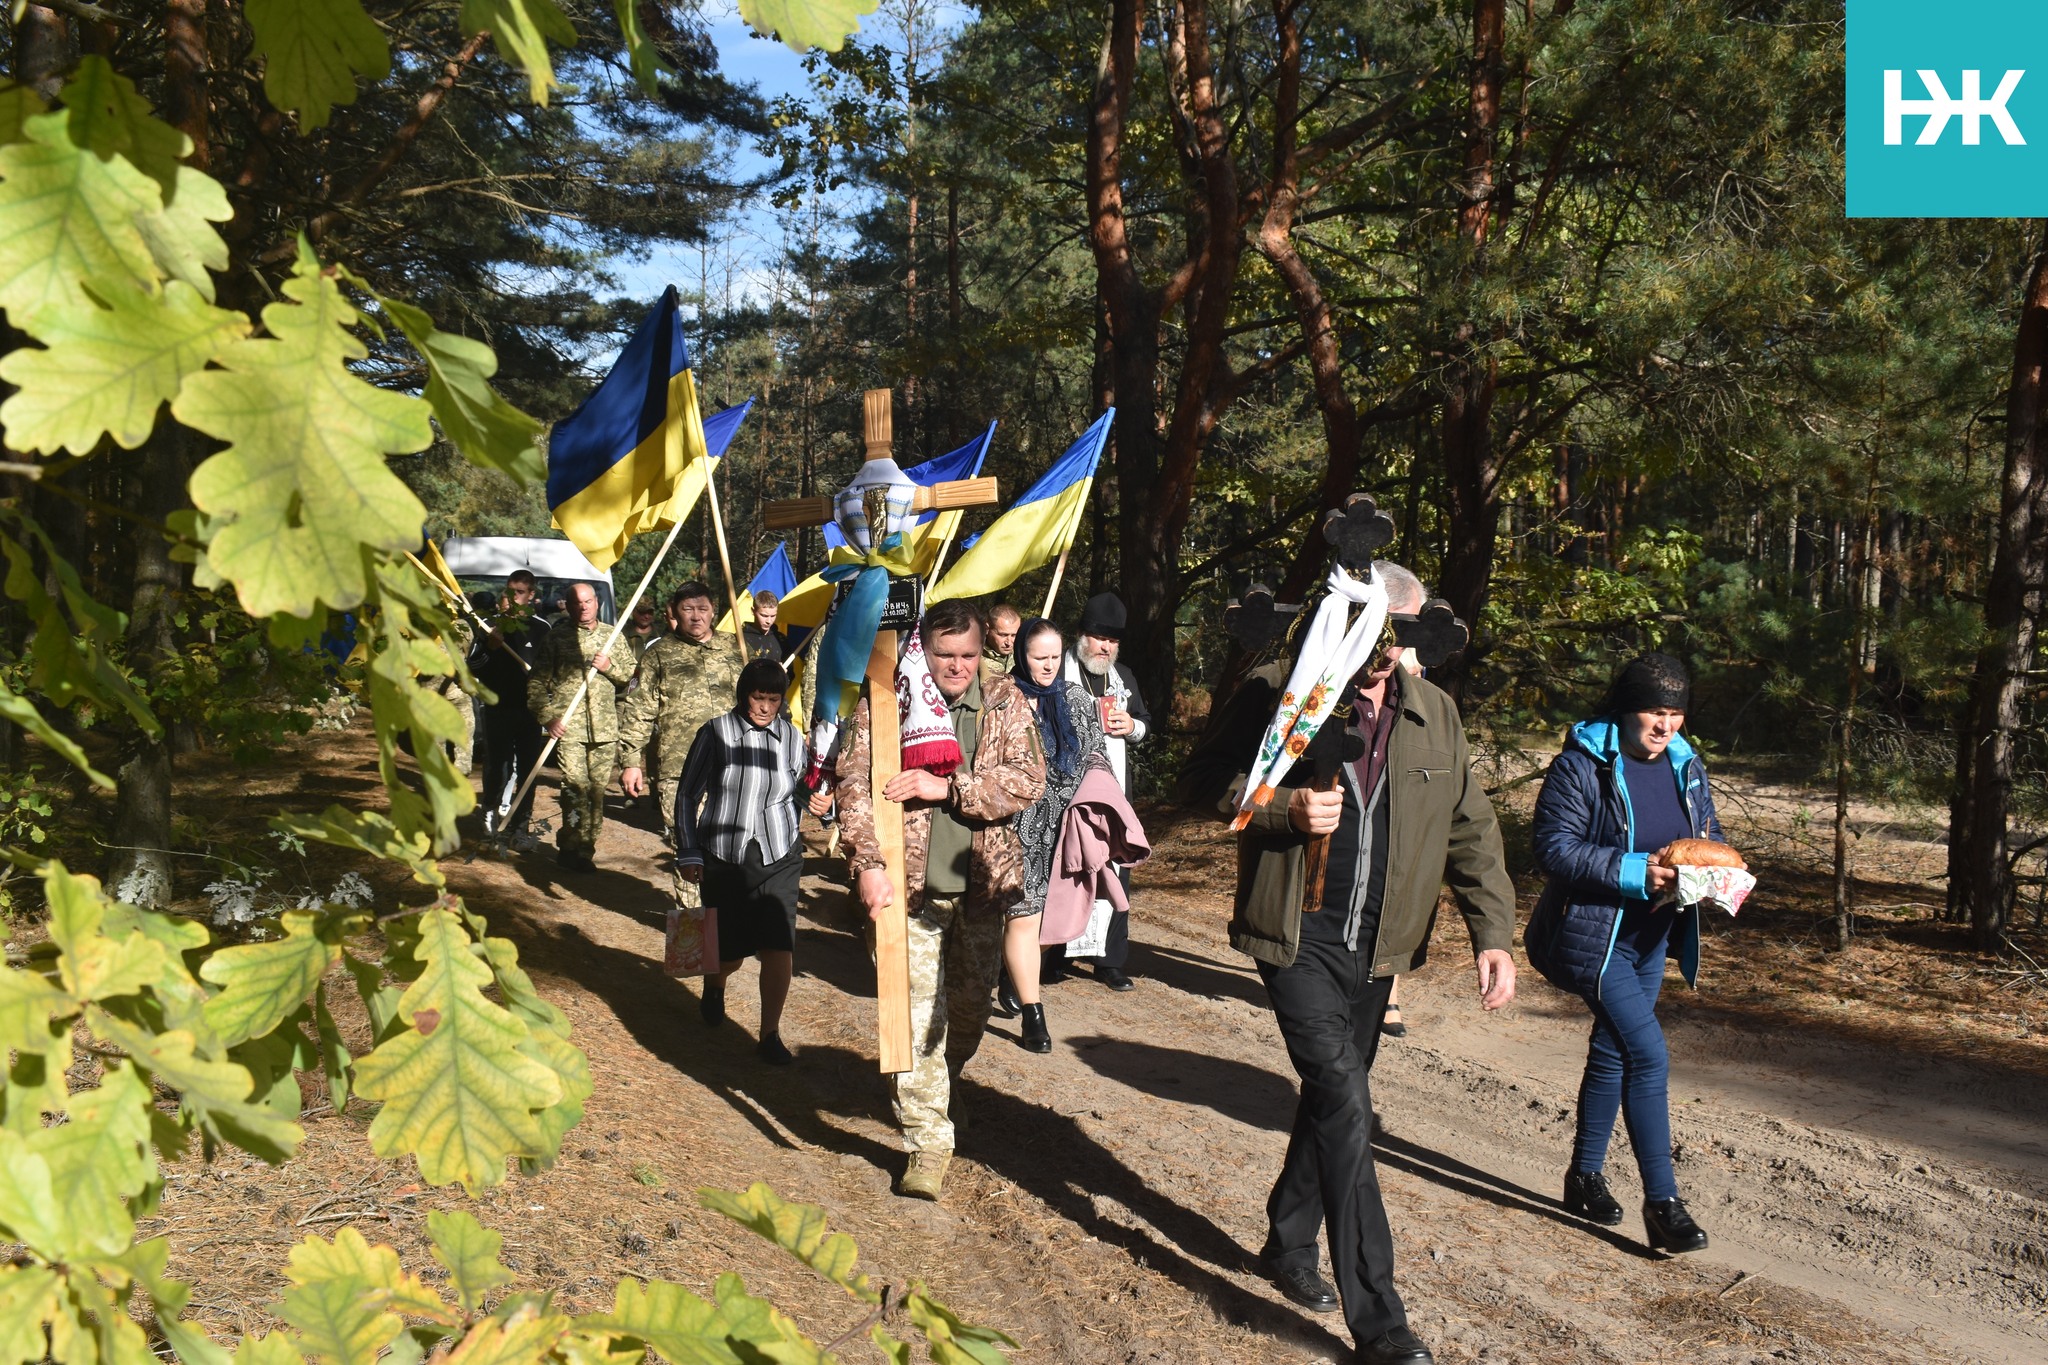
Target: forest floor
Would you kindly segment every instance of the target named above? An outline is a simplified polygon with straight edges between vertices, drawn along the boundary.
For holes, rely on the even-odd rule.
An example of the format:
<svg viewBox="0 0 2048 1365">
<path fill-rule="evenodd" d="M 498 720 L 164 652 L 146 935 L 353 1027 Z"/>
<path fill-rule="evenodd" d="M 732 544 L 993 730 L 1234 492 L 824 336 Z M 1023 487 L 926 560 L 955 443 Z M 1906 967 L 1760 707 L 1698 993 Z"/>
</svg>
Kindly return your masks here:
<svg viewBox="0 0 2048 1365">
<path fill-rule="evenodd" d="M 1373 1074 L 1380 1166 L 1413 1325 L 1444 1362 L 2038 1362 L 2048 1355 L 2048 986 L 1965 951 L 1956 930 L 1932 923 L 1942 828 L 1893 809 L 1856 808 L 1861 936 L 1847 954 L 1823 951 L 1830 881 L 1823 796 L 1725 766 L 1716 776 L 1731 839 L 1751 855 L 1762 885 L 1739 919 L 1710 918 L 1701 991 L 1666 990 L 1679 1179 L 1713 1246 L 1679 1260 L 1653 1256 L 1639 1243 L 1633 1165 L 1621 1134 L 1608 1169 L 1631 1221 L 1610 1231 L 1566 1217 L 1558 1202 L 1587 1023 L 1583 1007 L 1524 970 L 1519 1000 L 1490 1017 L 1479 1010 L 1457 915 L 1441 916 L 1433 961 L 1402 983 L 1409 1037 L 1383 1045 Z M 1018 1337 L 1020 1362 L 1183 1362 L 1347 1360 L 1342 1318 L 1296 1310 L 1258 1272 L 1264 1200 L 1285 1146 L 1297 1090 L 1256 975 L 1224 940 L 1233 849 L 1215 824 L 1148 810 L 1158 854 L 1136 872 L 1132 994 L 1113 994 L 1082 974 L 1047 990 L 1054 1054 L 1031 1056 L 997 1018 L 957 1100 L 969 1119 L 942 1202 L 903 1201 L 890 1192 L 903 1160 L 873 1057 L 872 975 L 837 863 L 811 858 L 786 1037 L 800 1058 L 786 1070 L 756 1064 L 753 969 L 734 980 L 726 1026 L 700 1024 L 696 983 L 664 977 L 659 964 L 669 876 L 650 815 L 615 797 L 595 875 L 560 874 L 550 853 L 446 863 L 454 887 L 510 937 L 589 1055 L 597 1089 L 555 1169 L 485 1194 L 477 1216 L 502 1232 L 520 1287 L 551 1289 L 576 1310 L 606 1308 L 620 1276 L 667 1277 L 705 1293 L 718 1273 L 737 1270 L 825 1340 L 859 1317 L 850 1302 L 695 1202 L 695 1188 L 769 1181 L 783 1196 L 822 1204 L 881 1282 L 920 1277 L 962 1315 Z M 465 1202 L 368 1151 L 366 1104 L 309 1112 L 303 1157 L 276 1171 L 238 1156 L 174 1166 L 155 1231 L 176 1230 L 172 1271 L 198 1282 L 194 1310 L 222 1330 L 263 1330 L 290 1243 L 352 1223 L 426 1270 L 425 1212 Z M 360 730 L 307 737 L 262 769 L 197 759 L 180 776 L 186 846 L 226 846 L 272 812 L 379 800 L 372 749 Z M 354 864 L 317 849 L 277 873 L 323 883 Z M 1512 856 L 1535 785 L 1525 781 L 1501 793 Z M 374 873 L 382 910 L 422 892 Z"/>
</svg>

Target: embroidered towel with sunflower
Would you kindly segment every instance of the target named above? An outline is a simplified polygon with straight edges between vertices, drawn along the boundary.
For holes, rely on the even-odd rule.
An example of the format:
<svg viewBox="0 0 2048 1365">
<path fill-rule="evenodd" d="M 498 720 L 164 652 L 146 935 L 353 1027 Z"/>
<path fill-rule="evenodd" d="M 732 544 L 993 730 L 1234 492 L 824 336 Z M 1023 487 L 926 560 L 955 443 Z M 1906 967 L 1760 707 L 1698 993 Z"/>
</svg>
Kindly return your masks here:
<svg viewBox="0 0 2048 1365">
<path fill-rule="evenodd" d="M 1389 601 L 1385 586 L 1369 568 L 1364 582 L 1353 577 L 1340 564 L 1331 566 L 1327 592 L 1303 636 L 1301 646 L 1274 717 L 1264 735 L 1243 790 L 1232 828 L 1242 830 L 1248 825 L 1253 811 L 1269 804 L 1278 785 L 1334 709 L 1347 681 L 1371 660 L 1386 622 Z M 1349 618 L 1353 607 L 1361 608 L 1355 621 Z"/>
</svg>

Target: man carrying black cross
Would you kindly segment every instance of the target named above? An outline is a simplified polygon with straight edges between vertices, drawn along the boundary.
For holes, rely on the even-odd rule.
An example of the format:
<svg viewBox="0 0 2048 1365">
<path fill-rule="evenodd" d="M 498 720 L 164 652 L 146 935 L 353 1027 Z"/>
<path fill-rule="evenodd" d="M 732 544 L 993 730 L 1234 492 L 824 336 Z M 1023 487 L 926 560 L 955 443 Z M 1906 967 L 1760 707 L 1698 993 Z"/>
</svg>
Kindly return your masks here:
<svg viewBox="0 0 2048 1365">
<path fill-rule="evenodd" d="M 1283 1167 L 1268 1201 L 1269 1231 L 1261 1259 L 1284 1296 L 1317 1312 L 1343 1310 L 1363 1365 L 1415 1365 L 1433 1358 L 1410 1328 L 1393 1279 L 1393 1241 L 1370 1151 L 1374 1116 L 1368 1079 L 1391 982 L 1423 963 L 1440 887 L 1449 884 L 1472 937 L 1482 1006 L 1492 1011 L 1514 998 L 1514 888 L 1506 872 L 1495 812 L 1475 776 L 1457 707 L 1443 691 L 1398 667 L 1403 650 L 1391 630 L 1355 676 L 1356 699 L 1332 713 L 1323 730 L 1354 741 L 1333 767 L 1334 789 L 1317 791 L 1311 767 L 1291 769 L 1240 835 L 1231 942 L 1256 961 L 1302 1090 Z M 1225 708 L 1209 741 L 1187 762 L 1182 793 L 1232 816 L 1290 668 L 1286 659 L 1254 672 Z M 1371 569 L 1387 590 L 1390 616 L 1427 619 L 1420 582 L 1405 568 L 1380 560 Z M 1306 904 L 1310 845 L 1326 839 L 1323 894 Z M 1327 1227 L 1335 1285 L 1318 1273 L 1317 1231 Z"/>
</svg>

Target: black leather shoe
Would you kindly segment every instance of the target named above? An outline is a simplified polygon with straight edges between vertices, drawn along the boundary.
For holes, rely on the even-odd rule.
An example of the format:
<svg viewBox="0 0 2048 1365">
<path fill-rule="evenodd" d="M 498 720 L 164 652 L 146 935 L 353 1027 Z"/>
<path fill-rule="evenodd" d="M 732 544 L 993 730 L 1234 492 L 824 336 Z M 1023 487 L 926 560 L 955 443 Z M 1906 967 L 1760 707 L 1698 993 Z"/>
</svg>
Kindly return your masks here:
<svg viewBox="0 0 2048 1365">
<path fill-rule="evenodd" d="M 1624 1221 L 1625 1211 L 1612 1194 L 1601 1172 L 1586 1173 L 1570 1171 L 1565 1178 L 1563 1202 L 1566 1212 L 1602 1226 L 1618 1226 Z"/>
<path fill-rule="evenodd" d="M 1358 1347 L 1353 1358 L 1357 1365 L 1434 1365 L 1434 1356 L 1407 1326 L 1402 1325 Z"/>
<path fill-rule="evenodd" d="M 706 1026 L 715 1027 L 726 1020 L 724 981 L 718 978 L 708 976 L 704 981 L 703 991 L 700 1001 L 700 1017 Z"/>
<path fill-rule="evenodd" d="M 1005 1017 L 1016 1017 L 1024 1007 L 1006 971 L 1000 977 L 997 995 L 997 1009 Z"/>
<path fill-rule="evenodd" d="M 1028 1051 L 1039 1054 L 1049 1054 L 1053 1049 L 1042 1003 L 1019 1006 L 1022 1017 L 1022 1028 L 1019 1040 L 1021 1046 Z"/>
<path fill-rule="evenodd" d="M 1319 1313 L 1335 1312 L 1341 1307 L 1336 1288 L 1313 1267 L 1299 1268 L 1284 1268 L 1267 1264 L 1266 1271 L 1273 1283 L 1288 1300 L 1300 1306 Z"/>
<path fill-rule="evenodd" d="M 1680 1197 L 1666 1200 L 1645 1202 L 1643 1212 L 1648 1243 L 1654 1248 L 1668 1253 L 1677 1254 L 1705 1249 L 1709 1243 L 1708 1236 L 1693 1219 Z"/>
<path fill-rule="evenodd" d="M 784 1066 L 792 1064 L 796 1059 L 794 1055 L 781 1040 L 778 1034 L 771 1033 L 760 1038 L 756 1048 L 757 1056 L 765 1063 L 776 1066 Z"/>
<path fill-rule="evenodd" d="M 1135 990 L 1135 982 L 1120 969 L 1105 966 L 1097 969 L 1097 979 L 1113 991 L 1126 992 Z"/>
</svg>

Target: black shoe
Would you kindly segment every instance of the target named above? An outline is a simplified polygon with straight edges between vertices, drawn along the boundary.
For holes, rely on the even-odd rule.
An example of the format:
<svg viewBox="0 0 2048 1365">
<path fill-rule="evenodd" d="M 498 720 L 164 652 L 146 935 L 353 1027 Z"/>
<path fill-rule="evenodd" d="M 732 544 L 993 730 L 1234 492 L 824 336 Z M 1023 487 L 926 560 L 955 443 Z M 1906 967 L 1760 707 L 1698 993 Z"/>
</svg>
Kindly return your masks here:
<svg viewBox="0 0 2048 1365">
<path fill-rule="evenodd" d="M 1059 984 L 1067 980 L 1070 974 L 1063 965 L 1064 959 L 1056 959 L 1051 966 L 1041 966 L 1040 987 Z"/>
<path fill-rule="evenodd" d="M 715 1027 L 726 1020 L 724 981 L 719 978 L 706 976 L 700 1001 L 700 1016 L 707 1027 Z"/>
<path fill-rule="evenodd" d="M 1677 1254 L 1705 1249 L 1709 1243 L 1708 1236 L 1693 1219 L 1680 1198 L 1675 1197 L 1667 1200 L 1645 1202 L 1643 1212 L 1648 1243 L 1654 1248 L 1668 1253 Z"/>
<path fill-rule="evenodd" d="M 1625 1211 L 1612 1194 L 1601 1172 L 1584 1173 L 1571 1170 L 1565 1178 L 1563 1202 L 1566 1212 L 1602 1226 L 1618 1226 L 1624 1221 Z"/>
<path fill-rule="evenodd" d="M 764 1036 L 758 1041 L 756 1051 L 761 1060 L 771 1065 L 784 1066 L 792 1064 L 795 1060 L 795 1055 L 789 1050 L 776 1032 Z"/>
<path fill-rule="evenodd" d="M 1313 1267 L 1292 1268 L 1275 1266 L 1269 1263 L 1265 1269 L 1273 1284 L 1290 1301 L 1311 1311 L 1325 1313 L 1338 1311 L 1340 1303 L 1336 1288 Z"/>
<path fill-rule="evenodd" d="M 1393 1038 L 1404 1038 L 1408 1032 L 1404 1022 L 1399 1016 L 1400 1006 L 1390 1002 L 1384 1009 L 1378 1032 L 1383 1036 Z"/>
<path fill-rule="evenodd" d="M 1353 1358 L 1357 1365 L 1433 1365 L 1434 1358 L 1430 1350 L 1404 1325 L 1393 1329 L 1370 1342 L 1360 1345 Z"/>
<path fill-rule="evenodd" d="M 1135 982 L 1120 969 L 1106 966 L 1097 968 L 1096 976 L 1098 980 L 1112 990 L 1119 992 L 1127 992 L 1135 989 Z"/>
<path fill-rule="evenodd" d="M 1006 971 L 1000 977 L 997 994 L 997 1009 L 1005 1017 L 1016 1017 L 1024 1007 Z"/>
<path fill-rule="evenodd" d="M 563 849 L 558 855 L 558 863 L 564 870 L 579 873 L 593 873 L 597 870 L 593 859 L 588 854 L 578 851 Z"/>
<path fill-rule="evenodd" d="M 1046 1023 L 1043 1004 L 1019 1005 L 1022 1018 L 1022 1029 L 1019 1041 L 1021 1046 L 1032 1053 L 1045 1054 L 1052 1052 L 1052 1042 Z"/>
</svg>

